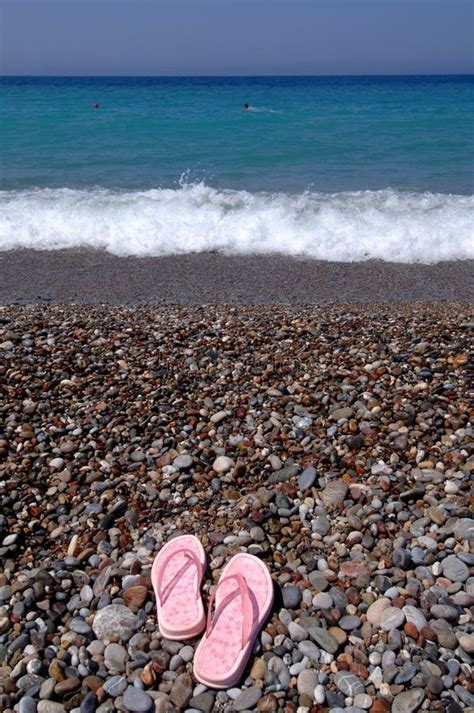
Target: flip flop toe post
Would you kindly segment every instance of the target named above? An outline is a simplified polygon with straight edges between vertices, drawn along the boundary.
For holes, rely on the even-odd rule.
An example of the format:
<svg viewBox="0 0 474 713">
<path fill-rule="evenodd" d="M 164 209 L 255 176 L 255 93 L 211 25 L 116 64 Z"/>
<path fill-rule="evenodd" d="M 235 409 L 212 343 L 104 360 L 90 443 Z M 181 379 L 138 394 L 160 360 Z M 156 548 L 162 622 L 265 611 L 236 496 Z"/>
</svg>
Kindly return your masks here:
<svg viewBox="0 0 474 713">
<path fill-rule="evenodd" d="M 224 569 L 216 589 L 209 603 L 206 631 L 195 652 L 194 665 L 194 674 L 198 681 L 211 688 L 228 688 L 234 685 L 240 680 L 251 653 L 256 638 L 270 611 L 273 601 L 273 584 L 267 567 L 255 556 L 242 553 L 234 556 Z"/>
<path fill-rule="evenodd" d="M 200 594 L 200 587 L 206 564 L 206 557 L 201 544 L 197 538 L 191 535 L 187 535 L 174 538 L 161 549 L 154 561 L 151 576 L 156 599 L 159 630 L 164 637 L 171 640 L 183 640 L 195 637 L 203 631 L 205 624 L 205 615 L 202 600 Z"/>
</svg>

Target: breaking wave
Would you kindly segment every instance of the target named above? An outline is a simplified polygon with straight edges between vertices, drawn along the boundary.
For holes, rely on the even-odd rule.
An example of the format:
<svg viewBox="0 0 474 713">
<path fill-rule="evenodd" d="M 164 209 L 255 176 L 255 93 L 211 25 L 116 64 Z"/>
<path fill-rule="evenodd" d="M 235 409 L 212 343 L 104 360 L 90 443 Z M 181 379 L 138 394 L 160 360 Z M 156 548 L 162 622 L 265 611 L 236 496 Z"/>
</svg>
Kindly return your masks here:
<svg viewBox="0 0 474 713">
<path fill-rule="evenodd" d="M 11 191 L 0 191 L 0 251 L 23 248 L 46 250 L 86 247 L 104 250 L 116 255 L 153 256 L 212 251 L 228 254 L 258 254 L 275 253 L 340 262 L 363 261 L 373 259 L 403 263 L 474 259 L 474 196 L 468 196 L 386 190 L 333 193 L 306 192 L 298 195 L 282 193 L 253 193 L 245 191 L 221 190 L 200 183 L 173 189 L 155 189 L 139 191 L 110 190 L 101 188 L 78 190 L 64 188 Z"/>
</svg>

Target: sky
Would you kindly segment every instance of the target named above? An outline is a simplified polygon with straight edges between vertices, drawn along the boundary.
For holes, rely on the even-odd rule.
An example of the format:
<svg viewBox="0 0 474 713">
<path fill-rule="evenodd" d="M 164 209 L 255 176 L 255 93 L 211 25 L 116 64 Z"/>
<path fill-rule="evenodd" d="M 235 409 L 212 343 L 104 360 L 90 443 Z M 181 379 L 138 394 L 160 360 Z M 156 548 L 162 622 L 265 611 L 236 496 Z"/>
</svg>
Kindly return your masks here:
<svg viewBox="0 0 474 713">
<path fill-rule="evenodd" d="M 0 75 L 240 75 L 429 74 L 474 73 L 474 0 L 0 0 Z"/>
</svg>

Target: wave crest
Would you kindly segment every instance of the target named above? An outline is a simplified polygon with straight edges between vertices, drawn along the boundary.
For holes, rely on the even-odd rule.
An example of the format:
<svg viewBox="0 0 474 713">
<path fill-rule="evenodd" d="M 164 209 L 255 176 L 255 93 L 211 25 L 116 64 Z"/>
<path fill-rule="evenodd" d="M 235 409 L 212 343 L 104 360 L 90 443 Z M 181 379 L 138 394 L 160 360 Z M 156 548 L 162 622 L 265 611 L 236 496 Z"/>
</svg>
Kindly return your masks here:
<svg viewBox="0 0 474 713">
<path fill-rule="evenodd" d="M 102 249 L 116 255 L 153 256 L 211 251 L 233 254 L 277 253 L 340 262 L 364 261 L 370 259 L 409 263 L 434 263 L 438 261 L 474 258 L 474 196 L 465 196 L 397 191 L 392 189 L 328 194 L 311 192 L 295 195 L 280 193 L 252 193 L 244 191 L 218 190 L 202 183 L 172 189 L 154 189 L 142 191 L 120 191 L 97 188 L 85 190 L 61 189 L 40 189 L 17 191 L 0 191 L 0 251 L 24 248 L 47 250 L 83 247 Z"/>
</svg>

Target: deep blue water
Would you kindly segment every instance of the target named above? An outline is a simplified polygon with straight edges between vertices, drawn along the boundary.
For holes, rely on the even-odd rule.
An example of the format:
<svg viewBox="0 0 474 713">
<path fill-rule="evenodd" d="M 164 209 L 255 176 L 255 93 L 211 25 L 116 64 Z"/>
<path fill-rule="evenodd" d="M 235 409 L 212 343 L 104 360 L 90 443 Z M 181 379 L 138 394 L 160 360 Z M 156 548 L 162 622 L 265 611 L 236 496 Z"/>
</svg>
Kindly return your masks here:
<svg viewBox="0 0 474 713">
<path fill-rule="evenodd" d="M 44 247 L 91 244 L 122 254 L 127 251 L 143 254 L 209 249 L 236 251 L 274 250 L 337 259 L 391 258 L 395 245 L 418 242 L 415 251 L 400 250 L 399 259 L 432 260 L 470 255 L 474 161 L 474 78 L 469 76 L 438 77 L 32 78 L 0 78 L 0 249 L 20 245 Z"/>
</svg>

